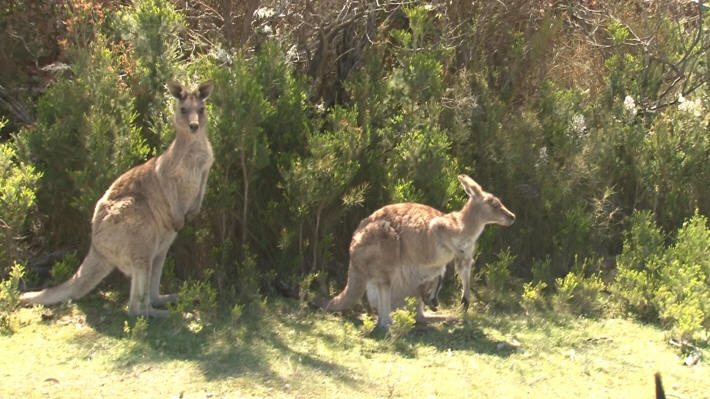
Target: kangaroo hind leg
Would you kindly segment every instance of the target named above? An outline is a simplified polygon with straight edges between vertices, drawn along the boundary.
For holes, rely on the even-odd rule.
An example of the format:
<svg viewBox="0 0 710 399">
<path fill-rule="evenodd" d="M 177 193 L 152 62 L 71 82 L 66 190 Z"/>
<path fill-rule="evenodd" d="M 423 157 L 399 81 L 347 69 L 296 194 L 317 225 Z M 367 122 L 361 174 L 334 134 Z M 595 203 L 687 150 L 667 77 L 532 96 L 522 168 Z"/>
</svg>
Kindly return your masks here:
<svg viewBox="0 0 710 399">
<path fill-rule="evenodd" d="M 129 300 L 129 308 L 128 313 L 133 316 L 158 317 L 164 317 L 168 315 L 168 311 L 153 308 L 151 302 L 149 290 L 149 286 L 151 279 L 150 273 L 151 269 L 151 263 L 146 259 L 138 259 L 133 262 L 131 273 L 131 284 Z"/>
<path fill-rule="evenodd" d="M 376 282 L 377 298 L 377 306 L 378 320 L 377 325 L 387 330 L 392 323 L 392 321 L 390 314 L 392 310 L 391 303 L 391 287 L 390 283 L 384 282 Z"/>
<path fill-rule="evenodd" d="M 455 268 L 461 282 L 462 286 L 462 291 L 461 304 L 462 302 L 465 313 L 468 309 L 470 304 L 471 288 L 470 282 L 471 278 L 471 272 L 474 259 L 470 258 L 458 258 L 458 256 L 455 260 Z"/>
<path fill-rule="evenodd" d="M 174 303 L 177 299 L 177 294 L 167 294 L 161 295 L 159 291 L 163 268 L 167 253 L 167 249 L 163 250 L 153 260 L 151 267 L 150 278 L 150 303 L 155 306 L 163 306 L 170 303 Z"/>
</svg>

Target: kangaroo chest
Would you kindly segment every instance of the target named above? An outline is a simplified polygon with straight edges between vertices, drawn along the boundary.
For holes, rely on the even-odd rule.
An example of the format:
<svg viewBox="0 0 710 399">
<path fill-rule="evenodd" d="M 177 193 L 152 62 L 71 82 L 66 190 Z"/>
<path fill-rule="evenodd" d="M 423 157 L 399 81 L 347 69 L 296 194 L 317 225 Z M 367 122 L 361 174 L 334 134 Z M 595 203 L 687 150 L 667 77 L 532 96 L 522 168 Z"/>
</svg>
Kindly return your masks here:
<svg viewBox="0 0 710 399">
<path fill-rule="evenodd" d="M 213 151 L 208 141 L 196 141 L 191 143 L 185 143 L 177 148 L 171 148 L 169 152 L 160 160 L 158 168 L 161 179 L 164 186 L 172 186 L 174 189 L 166 190 L 168 195 L 173 194 L 176 198 L 170 198 L 169 201 L 175 201 L 180 204 L 183 208 L 191 206 L 200 193 L 205 193 L 201 186 L 205 184 L 208 172 L 214 160 Z"/>
<path fill-rule="evenodd" d="M 209 143 L 205 143 L 206 145 L 194 149 L 184 154 L 181 161 L 177 165 L 174 175 L 177 184 L 178 192 L 182 200 L 189 202 L 193 201 L 197 196 L 201 190 L 201 186 L 206 178 L 206 175 L 210 168 L 213 162 L 213 154 Z"/>
</svg>

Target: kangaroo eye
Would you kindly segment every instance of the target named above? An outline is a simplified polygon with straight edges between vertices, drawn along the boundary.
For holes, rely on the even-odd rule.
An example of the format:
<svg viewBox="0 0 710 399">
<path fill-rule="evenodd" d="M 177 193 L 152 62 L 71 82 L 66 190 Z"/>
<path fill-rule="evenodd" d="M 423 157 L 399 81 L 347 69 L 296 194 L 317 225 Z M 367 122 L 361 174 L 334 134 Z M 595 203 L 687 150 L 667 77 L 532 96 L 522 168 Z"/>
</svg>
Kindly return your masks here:
<svg viewBox="0 0 710 399">
<path fill-rule="evenodd" d="M 187 114 L 187 112 L 186 108 L 182 107 L 181 106 L 180 111 L 183 114 Z"/>
<path fill-rule="evenodd" d="M 201 115 L 204 113 L 204 107 L 202 107 L 198 109 L 198 114 Z"/>
</svg>

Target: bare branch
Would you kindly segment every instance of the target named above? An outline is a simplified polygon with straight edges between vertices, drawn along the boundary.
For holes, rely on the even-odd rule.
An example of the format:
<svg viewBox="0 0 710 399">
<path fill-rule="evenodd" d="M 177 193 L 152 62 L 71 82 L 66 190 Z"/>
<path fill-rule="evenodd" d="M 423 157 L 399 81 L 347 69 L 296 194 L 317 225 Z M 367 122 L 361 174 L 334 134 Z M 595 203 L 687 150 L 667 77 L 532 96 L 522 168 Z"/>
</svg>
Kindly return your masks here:
<svg viewBox="0 0 710 399">
<path fill-rule="evenodd" d="M 23 124 L 28 125 L 34 123 L 34 119 L 26 107 L 18 100 L 13 97 L 10 93 L 4 86 L 0 85 L 0 105 L 8 111 L 15 119 Z"/>
</svg>

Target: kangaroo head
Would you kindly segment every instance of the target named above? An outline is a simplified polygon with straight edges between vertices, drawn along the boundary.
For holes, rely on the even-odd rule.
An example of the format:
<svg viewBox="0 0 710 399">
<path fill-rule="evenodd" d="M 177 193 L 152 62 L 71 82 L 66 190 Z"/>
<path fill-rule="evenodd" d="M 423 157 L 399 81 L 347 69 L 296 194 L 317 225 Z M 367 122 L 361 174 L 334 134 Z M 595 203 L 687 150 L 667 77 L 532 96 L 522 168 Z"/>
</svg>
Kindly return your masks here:
<svg viewBox="0 0 710 399">
<path fill-rule="evenodd" d="M 508 210 L 495 195 L 484 191 L 478 183 L 465 174 L 460 174 L 458 178 L 469 198 L 469 201 L 466 205 L 475 216 L 479 220 L 485 224 L 498 224 L 504 226 L 509 226 L 513 224 L 515 220 L 515 214 Z"/>
<path fill-rule="evenodd" d="M 194 133 L 203 130 L 207 123 L 207 116 L 205 110 L 205 101 L 209 96 L 213 88 L 213 84 L 212 80 L 201 83 L 196 90 L 190 92 L 177 81 L 172 80 L 167 82 L 167 86 L 172 96 L 177 99 L 175 111 L 175 122 L 178 130 L 187 131 Z"/>
</svg>

